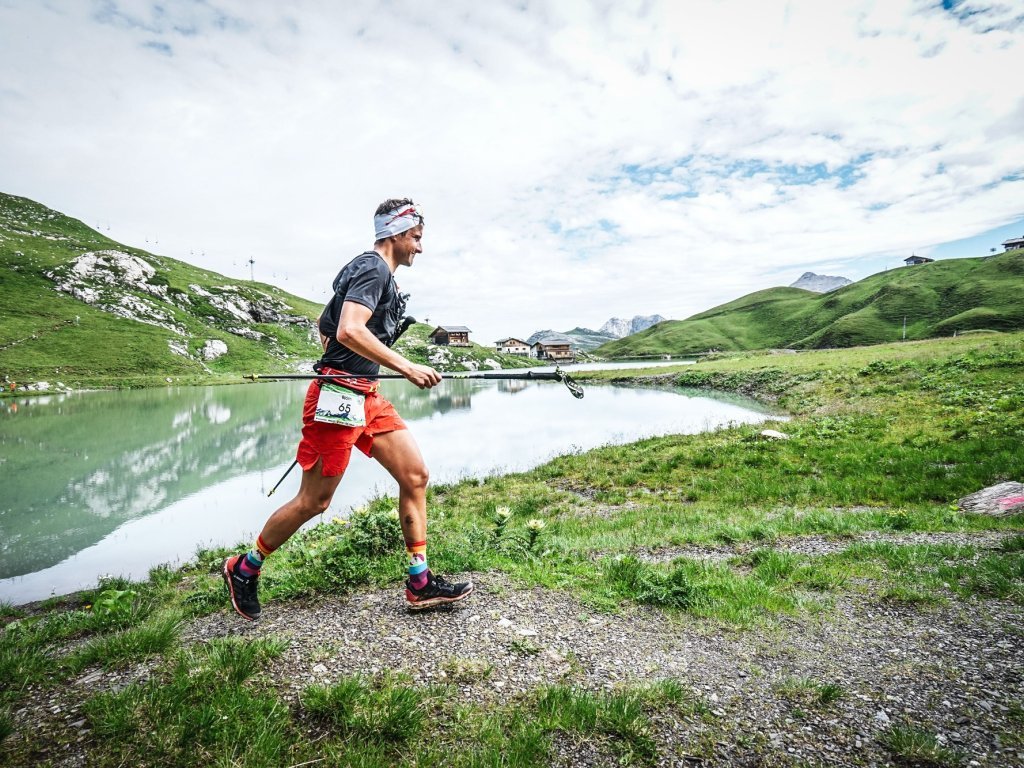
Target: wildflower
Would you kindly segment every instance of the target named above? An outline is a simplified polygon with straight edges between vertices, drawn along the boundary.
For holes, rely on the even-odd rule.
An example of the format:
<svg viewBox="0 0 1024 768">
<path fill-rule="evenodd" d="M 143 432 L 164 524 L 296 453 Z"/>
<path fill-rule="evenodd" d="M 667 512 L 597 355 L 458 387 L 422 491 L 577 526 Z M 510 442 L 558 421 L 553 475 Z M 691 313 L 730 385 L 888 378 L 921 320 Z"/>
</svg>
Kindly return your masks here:
<svg viewBox="0 0 1024 768">
<path fill-rule="evenodd" d="M 512 512 L 510 508 L 506 506 L 497 507 L 495 511 L 495 516 L 498 521 L 503 523 L 508 521 L 512 516 Z"/>
<path fill-rule="evenodd" d="M 528 537 L 527 546 L 528 550 L 532 551 L 537 542 L 539 536 L 542 530 L 545 528 L 546 524 L 543 520 L 535 518 L 530 520 L 525 524 L 528 531 Z"/>
</svg>

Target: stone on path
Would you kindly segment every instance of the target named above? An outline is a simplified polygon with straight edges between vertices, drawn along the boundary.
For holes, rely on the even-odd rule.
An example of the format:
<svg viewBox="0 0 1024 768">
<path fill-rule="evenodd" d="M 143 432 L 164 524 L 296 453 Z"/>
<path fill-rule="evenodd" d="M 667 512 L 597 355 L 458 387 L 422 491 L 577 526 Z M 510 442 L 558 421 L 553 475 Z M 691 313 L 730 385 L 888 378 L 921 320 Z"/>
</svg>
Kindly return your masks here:
<svg viewBox="0 0 1024 768">
<path fill-rule="evenodd" d="M 998 517 L 1024 513 L 1024 484 L 1010 481 L 991 486 L 959 499 L 958 504 L 959 511 L 970 514 L 980 514 Z"/>
</svg>

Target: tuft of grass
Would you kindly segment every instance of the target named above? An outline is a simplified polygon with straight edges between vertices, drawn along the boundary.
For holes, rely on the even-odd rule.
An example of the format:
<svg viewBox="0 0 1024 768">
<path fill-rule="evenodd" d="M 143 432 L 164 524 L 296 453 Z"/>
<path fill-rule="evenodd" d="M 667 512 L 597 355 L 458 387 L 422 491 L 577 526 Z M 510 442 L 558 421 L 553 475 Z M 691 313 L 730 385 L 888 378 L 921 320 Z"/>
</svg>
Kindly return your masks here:
<svg viewBox="0 0 1024 768">
<path fill-rule="evenodd" d="M 489 677 L 493 670 L 493 665 L 484 659 L 472 658 L 463 658 L 454 656 L 447 658 L 441 667 L 452 681 L 459 683 L 471 683 L 483 680 Z"/>
<path fill-rule="evenodd" d="M 834 682 L 821 682 L 805 677 L 786 677 L 775 686 L 776 691 L 785 698 L 802 704 L 806 706 L 827 706 L 846 696 L 846 690 L 841 684 Z"/>
<path fill-rule="evenodd" d="M 934 733 L 914 726 L 894 725 L 882 734 L 880 740 L 883 746 L 891 753 L 898 764 L 923 768 L 950 768 L 962 764 L 963 756 L 960 752 L 942 746 Z"/>
<path fill-rule="evenodd" d="M 610 737 L 620 754 L 620 763 L 627 763 L 636 758 L 644 762 L 653 761 L 659 753 L 651 734 L 650 713 L 669 708 L 679 714 L 691 714 L 704 715 L 709 711 L 706 704 L 677 680 L 668 679 L 654 682 L 647 685 L 604 694 L 600 694 L 563 685 L 548 686 L 538 691 L 534 705 L 538 723 L 543 730 L 572 732 L 587 735 L 595 734 Z"/>
<path fill-rule="evenodd" d="M 652 760 L 657 754 L 656 745 L 652 738 L 643 707 L 644 696 L 638 691 L 619 692 L 600 696 L 587 691 L 556 685 L 541 690 L 538 696 L 536 707 L 539 722 L 544 729 L 584 733 L 601 733 L 618 740 L 620 749 L 627 757 L 634 754 L 645 760 Z"/>
<path fill-rule="evenodd" d="M 846 696 L 846 690 L 842 685 L 832 682 L 822 683 L 817 686 L 817 702 L 823 705 L 828 705 Z"/>
<path fill-rule="evenodd" d="M 1017 553 L 1024 552 L 1024 534 L 1016 534 L 1005 539 L 1001 542 L 999 548 L 1002 552 L 1009 553 Z"/>
<path fill-rule="evenodd" d="M 0 709 L 0 746 L 14 731 L 14 724 L 10 712 L 6 709 Z"/>
<path fill-rule="evenodd" d="M 45 682 L 53 668 L 54 660 L 48 653 L 27 643 L 12 642 L 6 635 L 0 643 L 0 692 L 22 693 L 29 685 Z"/>
<path fill-rule="evenodd" d="M 1024 554 L 1012 553 L 986 555 L 973 564 L 968 563 L 944 564 L 938 567 L 936 572 L 938 577 L 952 586 L 962 595 L 984 597 L 1007 598 L 1024 602 Z"/>
<path fill-rule="evenodd" d="M 514 638 L 509 643 L 509 648 L 520 655 L 527 656 L 537 655 L 541 651 L 541 647 L 532 642 L 526 638 Z"/>
<path fill-rule="evenodd" d="M 278 641 L 255 641 L 253 651 L 244 650 L 245 641 L 220 641 L 173 655 L 166 666 L 150 681 L 132 684 L 117 692 L 100 693 L 83 702 L 83 710 L 97 738 L 91 757 L 98 764 L 223 764 L 226 758 L 232 764 L 283 765 L 293 739 L 288 708 L 273 694 L 259 688 L 242 688 L 242 682 L 253 670 L 242 672 L 239 664 L 258 663 L 280 651 Z"/>
<path fill-rule="evenodd" d="M 944 602 L 943 597 L 933 592 L 899 584 L 894 584 L 882 590 L 879 596 L 881 600 L 891 603 L 901 604 L 911 606 L 936 606 Z"/>
<path fill-rule="evenodd" d="M 71 670 L 77 672 L 94 663 L 99 663 L 105 668 L 112 668 L 151 656 L 165 653 L 177 644 L 180 629 L 181 615 L 175 612 L 170 612 L 156 617 L 144 624 L 91 640 L 65 662 Z"/>
<path fill-rule="evenodd" d="M 303 692 L 301 698 L 302 707 L 311 718 L 328 726 L 332 734 L 340 737 L 378 745 L 384 744 L 401 745 L 413 740 L 420 734 L 426 721 L 428 708 L 436 693 L 420 690 L 391 678 L 384 678 L 375 686 L 360 676 L 346 678 L 331 686 L 309 686 Z"/>
<path fill-rule="evenodd" d="M 788 572 L 788 566 L 781 565 L 783 559 L 772 559 L 774 565 L 766 572 L 743 575 L 722 564 L 715 564 L 680 558 L 667 567 L 645 563 L 633 556 L 621 556 L 605 560 L 605 578 L 612 595 L 620 599 L 630 599 L 641 603 L 682 610 L 695 615 L 715 618 L 742 625 L 762 620 L 766 614 L 792 612 L 798 604 L 797 581 L 779 581 L 775 578 L 780 568 Z"/>
<path fill-rule="evenodd" d="M 276 638 L 262 638 L 248 641 L 232 637 L 211 639 L 206 654 L 210 672 L 223 678 L 232 685 L 240 685 L 268 661 L 279 657 L 287 647 L 287 641 Z"/>
</svg>

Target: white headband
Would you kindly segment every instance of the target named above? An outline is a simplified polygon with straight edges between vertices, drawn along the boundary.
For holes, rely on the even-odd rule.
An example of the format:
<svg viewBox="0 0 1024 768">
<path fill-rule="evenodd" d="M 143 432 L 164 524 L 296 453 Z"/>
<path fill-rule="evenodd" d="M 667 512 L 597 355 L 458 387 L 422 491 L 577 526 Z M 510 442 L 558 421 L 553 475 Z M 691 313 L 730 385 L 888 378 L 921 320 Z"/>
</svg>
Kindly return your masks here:
<svg viewBox="0 0 1024 768">
<path fill-rule="evenodd" d="M 423 223 L 423 216 L 420 207 L 414 204 L 409 204 L 395 211 L 374 216 L 375 240 L 381 240 L 407 231 Z"/>
</svg>

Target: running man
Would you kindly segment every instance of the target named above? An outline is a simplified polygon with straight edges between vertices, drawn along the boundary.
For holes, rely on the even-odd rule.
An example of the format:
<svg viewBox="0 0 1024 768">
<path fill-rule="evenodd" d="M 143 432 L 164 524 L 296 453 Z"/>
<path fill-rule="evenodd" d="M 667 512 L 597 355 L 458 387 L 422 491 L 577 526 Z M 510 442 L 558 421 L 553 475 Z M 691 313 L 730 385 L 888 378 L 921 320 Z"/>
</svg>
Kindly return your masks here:
<svg viewBox="0 0 1024 768">
<path fill-rule="evenodd" d="M 250 552 L 226 558 L 221 569 L 235 610 L 246 619 L 256 620 L 262 611 L 257 594 L 258 579 L 264 559 L 288 540 L 305 522 L 327 510 L 350 460 L 353 446 L 381 464 L 398 482 L 400 521 L 409 557 L 406 596 L 410 609 L 416 610 L 466 599 L 474 589 L 472 582 L 450 583 L 429 570 L 426 551 L 426 491 L 429 473 L 415 440 L 392 404 L 379 394 L 377 377 L 381 364 L 399 373 L 421 389 L 433 388 L 442 380 L 435 369 L 412 362 L 391 349 L 399 334 L 406 303 L 393 277 L 398 266 L 411 266 L 421 249 L 424 220 L 420 208 L 409 199 L 389 199 L 379 206 L 374 217 L 375 237 L 374 249 L 361 254 L 344 266 L 333 282 L 335 293 L 318 319 L 324 354 L 315 367 L 321 374 L 356 374 L 363 378 L 312 381 L 304 403 L 302 436 L 296 455 L 303 472 L 298 494 L 269 517 Z"/>
</svg>

